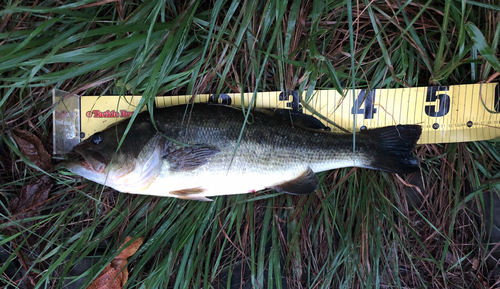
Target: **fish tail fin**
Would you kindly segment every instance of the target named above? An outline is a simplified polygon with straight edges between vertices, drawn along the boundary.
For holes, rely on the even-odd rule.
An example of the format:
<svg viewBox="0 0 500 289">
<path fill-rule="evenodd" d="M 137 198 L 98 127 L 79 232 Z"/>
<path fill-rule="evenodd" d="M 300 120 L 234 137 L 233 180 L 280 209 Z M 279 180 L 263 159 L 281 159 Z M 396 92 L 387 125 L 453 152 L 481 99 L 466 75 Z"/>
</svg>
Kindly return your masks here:
<svg viewBox="0 0 500 289">
<path fill-rule="evenodd" d="M 422 129 L 420 125 L 398 125 L 396 126 L 392 126 L 373 129 L 361 132 L 360 134 L 367 135 L 375 149 L 376 153 L 370 167 L 371 168 L 384 171 L 403 174 L 413 172 L 418 169 L 418 161 L 413 157 L 412 152 L 421 135 Z"/>
</svg>

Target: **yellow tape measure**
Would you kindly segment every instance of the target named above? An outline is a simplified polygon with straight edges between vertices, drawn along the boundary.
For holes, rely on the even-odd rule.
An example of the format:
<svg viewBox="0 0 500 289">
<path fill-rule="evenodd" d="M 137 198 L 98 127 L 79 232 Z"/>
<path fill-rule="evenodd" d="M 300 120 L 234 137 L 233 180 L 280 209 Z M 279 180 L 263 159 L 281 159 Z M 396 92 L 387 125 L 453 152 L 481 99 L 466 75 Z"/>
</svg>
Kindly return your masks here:
<svg viewBox="0 0 500 289">
<path fill-rule="evenodd" d="M 309 95 L 305 93 L 300 97 L 297 92 L 264 92 L 255 94 L 255 107 L 270 108 L 285 108 L 299 110 L 307 114 L 323 115 L 327 120 L 321 120 L 334 131 L 339 130 L 330 123 L 332 122 L 348 130 L 352 130 L 354 119 L 358 130 L 401 124 L 420 124 L 424 129 L 419 143 L 424 144 L 486 140 L 500 137 L 500 84 L 496 83 L 483 84 L 390 89 L 354 90 L 347 91 L 344 96 L 333 90 L 318 90 Z M 140 100 L 140 96 L 86 96 L 81 98 L 80 110 L 81 114 L 81 136 L 85 138 L 96 132 L 104 129 L 115 122 L 131 116 Z M 185 104 L 191 101 L 198 102 L 214 101 L 214 95 L 202 94 L 194 97 L 189 95 L 161 97 L 156 97 L 156 106 L 161 107 Z M 220 94 L 216 99 L 217 102 L 229 105 L 240 106 L 244 103 L 248 107 L 254 94 L 250 93 Z"/>
</svg>

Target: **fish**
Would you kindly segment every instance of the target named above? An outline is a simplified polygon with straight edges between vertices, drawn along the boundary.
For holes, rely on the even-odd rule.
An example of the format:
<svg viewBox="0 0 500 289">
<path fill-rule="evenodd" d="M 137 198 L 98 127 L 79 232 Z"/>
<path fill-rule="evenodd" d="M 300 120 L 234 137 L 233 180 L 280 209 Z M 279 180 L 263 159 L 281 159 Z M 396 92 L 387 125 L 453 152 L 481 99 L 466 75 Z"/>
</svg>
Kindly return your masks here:
<svg viewBox="0 0 500 289">
<path fill-rule="evenodd" d="M 123 121 L 91 136 L 72 149 L 80 158 L 65 164 L 68 170 L 87 179 L 125 193 L 169 197 L 190 200 L 210 201 L 210 197 L 257 192 L 266 189 L 296 195 L 311 194 L 317 190 L 319 183 L 316 173 L 346 167 L 357 167 L 402 174 L 413 172 L 418 169 L 418 162 L 412 153 L 422 132 L 421 125 L 397 125 L 360 131 L 356 133 L 356 143 L 353 147 L 353 134 L 331 132 L 323 123 L 313 116 L 286 109 L 252 109 L 246 121 L 244 109 L 215 104 L 197 103 L 196 104 L 153 109 L 151 114 L 147 111 L 138 114 L 125 135 L 129 121 Z"/>
</svg>

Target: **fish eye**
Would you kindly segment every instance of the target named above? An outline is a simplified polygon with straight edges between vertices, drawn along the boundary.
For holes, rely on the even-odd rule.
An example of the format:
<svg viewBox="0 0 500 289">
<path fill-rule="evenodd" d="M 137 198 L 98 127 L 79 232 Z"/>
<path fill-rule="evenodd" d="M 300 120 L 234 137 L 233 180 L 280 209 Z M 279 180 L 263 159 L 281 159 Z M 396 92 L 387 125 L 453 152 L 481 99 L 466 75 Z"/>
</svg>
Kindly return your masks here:
<svg viewBox="0 0 500 289">
<path fill-rule="evenodd" d="M 102 141 L 102 135 L 101 133 L 97 133 L 93 135 L 92 134 L 91 140 L 93 143 L 97 145 L 98 144 Z"/>
</svg>

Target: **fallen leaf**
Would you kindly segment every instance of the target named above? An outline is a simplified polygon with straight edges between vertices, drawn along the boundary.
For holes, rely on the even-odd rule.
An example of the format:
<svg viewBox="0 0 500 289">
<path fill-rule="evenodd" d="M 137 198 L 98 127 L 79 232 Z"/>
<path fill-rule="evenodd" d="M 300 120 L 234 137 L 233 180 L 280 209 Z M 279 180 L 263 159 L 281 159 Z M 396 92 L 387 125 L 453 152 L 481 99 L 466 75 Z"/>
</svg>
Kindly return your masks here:
<svg viewBox="0 0 500 289">
<path fill-rule="evenodd" d="M 124 286 L 128 279 L 127 260 L 130 257 L 135 254 L 142 244 L 143 242 L 143 238 L 137 238 L 137 239 L 120 252 L 118 256 L 109 264 L 89 286 L 88 289 L 120 289 Z M 122 245 L 120 246 L 120 250 L 133 238 L 131 237 L 126 237 Z"/>
<path fill-rule="evenodd" d="M 138 238 L 122 251 L 119 254 L 115 259 L 123 259 L 125 260 L 134 255 L 138 250 L 142 244 L 143 242 L 143 238 Z M 128 243 L 132 238 L 133 237 L 126 237 L 125 241 L 123 243 L 120 248 L 120 249 Z"/>
<path fill-rule="evenodd" d="M 51 155 L 47 151 L 38 137 L 31 133 L 27 131 L 21 130 L 12 130 L 12 135 L 18 146 L 21 152 L 32 162 L 37 166 L 43 170 L 47 170 L 52 167 L 51 160 Z"/>
<path fill-rule="evenodd" d="M 21 218 L 26 218 L 34 216 L 36 214 L 36 210 L 48 197 L 51 187 L 52 189 L 53 184 L 50 178 L 46 175 L 31 183 L 24 186 L 21 190 L 20 194 L 10 202 L 8 210 L 14 217 Z"/>
</svg>

